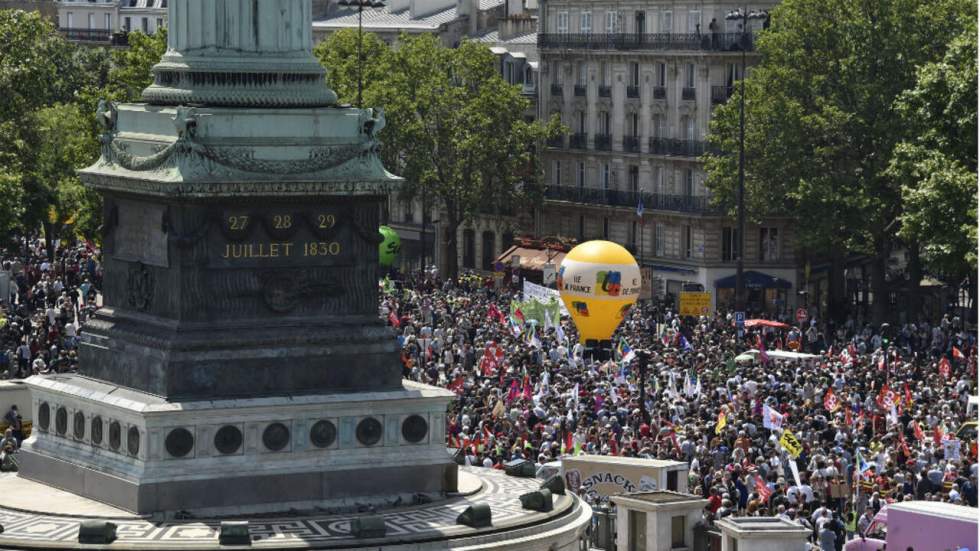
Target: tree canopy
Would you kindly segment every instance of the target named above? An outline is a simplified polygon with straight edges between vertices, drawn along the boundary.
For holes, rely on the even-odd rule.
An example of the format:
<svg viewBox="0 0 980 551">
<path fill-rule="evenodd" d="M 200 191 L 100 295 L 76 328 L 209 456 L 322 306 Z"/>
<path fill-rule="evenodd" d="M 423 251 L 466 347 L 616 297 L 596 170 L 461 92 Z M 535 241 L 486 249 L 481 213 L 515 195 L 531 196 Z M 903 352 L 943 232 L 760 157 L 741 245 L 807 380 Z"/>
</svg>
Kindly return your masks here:
<svg viewBox="0 0 980 551">
<path fill-rule="evenodd" d="M 926 180 L 920 175 L 917 183 L 892 160 L 917 141 L 918 130 L 901 114 L 916 107 L 901 107 L 917 95 L 908 96 L 921 80 L 923 68 L 944 58 L 951 37 L 976 32 L 976 5 L 966 0 L 841 0 L 829 3 L 822 0 L 785 0 L 773 10 L 771 26 L 756 39 L 760 61 L 739 85 L 733 99 L 714 113 L 709 139 L 724 152 L 738 151 L 739 93 L 745 93 L 746 206 L 751 220 L 776 214 L 792 216 L 799 231 L 799 244 L 806 254 L 842 259 L 849 252 L 865 254 L 873 258 L 871 285 L 876 297 L 886 297 L 887 257 L 896 246 L 918 246 L 908 238 L 921 239 L 918 229 L 904 228 L 911 199 L 929 202 L 938 198 L 910 192 Z M 709 187 L 720 204 L 733 208 L 737 183 L 737 155 L 706 155 Z M 873 316 L 881 321 L 888 301 L 875 299 Z M 942 116 L 931 124 L 943 135 L 941 124 L 956 125 Z M 949 95 L 936 98 L 939 103 L 949 101 Z M 976 49 L 972 53 L 975 80 Z M 976 162 L 971 167 L 976 180 Z"/>
<path fill-rule="evenodd" d="M 465 41 L 457 48 L 446 48 L 432 35 L 402 36 L 396 48 L 390 48 L 371 34 L 365 34 L 364 76 L 364 105 L 383 108 L 388 123 L 381 136 L 383 157 L 387 167 L 407 180 L 402 198 L 410 199 L 424 192 L 439 206 L 445 233 L 450 276 L 457 272 L 457 229 L 481 213 L 507 214 L 540 200 L 542 170 L 536 153 L 545 138 L 561 131 L 559 121 L 529 122 L 524 119 L 530 102 L 521 95 L 519 88 L 504 81 L 496 70 L 494 55 L 483 45 Z M 352 101 L 356 87 L 356 33 L 337 32 L 316 49 L 330 72 L 330 82 L 343 100 Z"/>
</svg>

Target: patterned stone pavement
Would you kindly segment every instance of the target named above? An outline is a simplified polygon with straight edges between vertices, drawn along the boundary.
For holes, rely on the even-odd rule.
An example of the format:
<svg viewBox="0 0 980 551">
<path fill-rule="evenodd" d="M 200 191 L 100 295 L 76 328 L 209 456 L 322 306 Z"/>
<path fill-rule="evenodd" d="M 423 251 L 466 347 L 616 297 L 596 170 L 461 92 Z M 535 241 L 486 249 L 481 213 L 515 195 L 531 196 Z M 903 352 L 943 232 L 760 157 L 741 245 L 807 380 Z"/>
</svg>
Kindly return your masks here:
<svg viewBox="0 0 980 551">
<path fill-rule="evenodd" d="M 450 538 L 473 535 L 481 532 L 532 525 L 560 515 L 573 507 L 575 499 L 568 496 L 556 496 L 554 512 L 538 513 L 522 509 L 518 495 L 538 489 L 540 480 L 509 477 L 498 471 L 463 467 L 464 472 L 482 479 L 483 489 L 471 495 L 425 505 L 404 507 L 378 512 L 385 520 L 388 538 L 396 538 L 403 541 Z M 350 522 L 356 515 L 331 515 L 320 513 L 304 516 L 265 518 L 248 517 L 254 549 L 331 547 L 364 542 L 350 537 Z M 118 525 L 117 540 L 112 547 L 166 550 L 219 548 L 216 540 L 220 521 L 198 520 L 155 523 L 140 519 L 112 520 Z M 0 524 L 5 529 L 0 536 L 0 547 L 77 548 L 78 525 L 86 517 L 72 517 L 7 509 L 0 498 Z M 491 506 L 493 525 L 490 529 L 477 530 L 455 524 L 456 518 L 469 504 L 483 501 Z M 3 483 L 0 479 L 0 497 L 3 492 Z"/>
</svg>

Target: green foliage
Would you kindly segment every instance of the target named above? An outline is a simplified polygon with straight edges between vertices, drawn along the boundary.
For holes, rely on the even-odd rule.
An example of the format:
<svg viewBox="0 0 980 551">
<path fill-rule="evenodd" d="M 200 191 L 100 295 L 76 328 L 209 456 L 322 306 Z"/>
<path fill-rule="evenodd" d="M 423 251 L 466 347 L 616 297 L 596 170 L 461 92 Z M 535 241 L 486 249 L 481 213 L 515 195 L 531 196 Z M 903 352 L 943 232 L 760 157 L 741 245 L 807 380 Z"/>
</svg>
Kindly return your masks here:
<svg viewBox="0 0 980 551">
<path fill-rule="evenodd" d="M 970 27 L 975 34 L 976 5 L 966 0 L 842 0 L 828 3 L 823 0 L 785 0 L 773 11 L 771 27 L 755 40 L 761 60 L 744 81 L 746 133 L 746 202 L 750 220 L 777 214 L 793 216 L 802 247 L 813 252 L 849 251 L 871 254 L 883 260 L 897 240 L 907 197 L 904 182 L 890 166 L 899 144 L 915 138 L 915 131 L 900 114 L 899 98 L 916 85 L 917 68 L 942 58 L 949 40 Z M 737 169 L 740 87 L 729 102 L 717 109 L 712 119 L 710 141 L 729 154 L 706 156 L 707 184 L 720 205 L 734 209 Z"/>
<path fill-rule="evenodd" d="M 902 197 L 904 205 L 900 235 L 907 240 L 921 245 L 925 261 L 935 272 L 959 278 L 975 274 L 977 270 L 977 143 L 978 128 L 976 104 L 977 98 L 977 30 L 975 24 L 954 39 L 942 60 L 922 66 L 918 72 L 916 86 L 901 95 L 896 104 L 897 111 L 914 136 L 897 147 L 889 172 L 902 183 Z"/>
<path fill-rule="evenodd" d="M 325 40 L 316 46 L 313 53 L 328 72 L 327 77 L 328 85 L 336 92 L 341 103 L 355 104 L 357 95 L 358 69 L 358 34 L 356 29 L 342 29 L 333 33 Z M 390 51 L 389 46 L 374 33 L 364 33 L 363 38 L 361 56 L 363 60 L 362 74 L 364 105 L 375 105 L 380 86 L 385 80 Z"/>
<path fill-rule="evenodd" d="M 546 137 L 561 133 L 560 122 L 526 122 L 523 115 L 530 105 L 518 88 L 507 83 L 498 74 L 494 57 L 487 47 L 467 41 L 454 49 L 443 47 L 433 35 L 401 36 L 397 48 L 389 48 L 371 34 L 365 34 L 365 78 L 364 105 L 383 108 L 388 123 L 382 134 L 382 154 L 387 168 L 407 179 L 403 197 L 410 198 L 424 192 L 441 207 L 448 242 L 449 272 L 456 273 L 456 230 L 479 213 L 507 214 L 536 203 L 541 197 L 541 167 L 536 151 Z M 356 32 L 336 33 L 316 50 L 331 72 L 330 83 L 341 97 L 351 100 L 356 91 Z"/>
<path fill-rule="evenodd" d="M 24 208 L 24 189 L 21 183 L 19 174 L 11 174 L 0 168 L 0 236 L 0 240 L 7 241 L 20 226 L 20 221 Z"/>
<path fill-rule="evenodd" d="M 129 33 L 128 38 L 129 47 L 121 49 L 114 50 L 112 54 L 112 67 L 109 73 L 107 84 L 102 94 L 105 99 L 117 102 L 134 102 L 139 101 L 143 90 L 153 82 L 151 68 L 160 61 L 167 48 L 167 34 L 166 29 L 161 29 L 153 35 L 147 35 L 137 31 Z"/>
</svg>

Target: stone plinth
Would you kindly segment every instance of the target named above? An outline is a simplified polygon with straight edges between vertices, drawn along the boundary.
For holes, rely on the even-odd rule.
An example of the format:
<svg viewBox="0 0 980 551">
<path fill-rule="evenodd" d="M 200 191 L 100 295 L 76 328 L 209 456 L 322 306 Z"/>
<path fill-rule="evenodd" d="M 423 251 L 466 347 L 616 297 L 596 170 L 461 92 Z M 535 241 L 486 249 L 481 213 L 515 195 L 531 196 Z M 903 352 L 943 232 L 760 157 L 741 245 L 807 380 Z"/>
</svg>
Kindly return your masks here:
<svg viewBox="0 0 980 551">
<path fill-rule="evenodd" d="M 407 382 L 403 391 L 285 396 L 249 399 L 174 402 L 78 376 L 31 377 L 35 416 L 34 433 L 22 448 L 22 475 L 138 514 L 185 510 L 207 515 L 254 510 L 273 511 L 308 506 L 326 506 L 356 497 L 361 503 L 428 492 L 436 498 L 456 489 L 455 470 L 445 447 L 445 411 L 451 392 Z"/>
<path fill-rule="evenodd" d="M 808 551 L 810 547 L 807 541 L 811 531 L 796 523 L 776 517 L 727 517 L 716 521 L 715 526 L 722 531 L 722 551 L 732 551 L 744 549 L 751 549 L 755 551 Z"/>
<path fill-rule="evenodd" d="M 707 505 L 707 500 L 691 494 L 669 491 L 652 491 L 613 496 L 609 499 L 617 506 L 616 524 L 617 540 L 616 547 L 618 551 L 628 551 L 637 547 L 655 551 L 679 548 L 694 549 L 694 527 L 701 520 L 703 508 Z"/>
</svg>

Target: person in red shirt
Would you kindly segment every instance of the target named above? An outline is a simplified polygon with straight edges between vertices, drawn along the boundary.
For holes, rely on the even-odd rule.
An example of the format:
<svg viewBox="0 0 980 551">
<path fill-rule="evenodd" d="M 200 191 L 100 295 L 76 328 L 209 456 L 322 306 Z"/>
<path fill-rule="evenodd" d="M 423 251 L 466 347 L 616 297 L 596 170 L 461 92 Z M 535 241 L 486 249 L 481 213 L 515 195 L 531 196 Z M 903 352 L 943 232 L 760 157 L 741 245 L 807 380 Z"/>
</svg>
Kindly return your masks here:
<svg viewBox="0 0 980 551">
<path fill-rule="evenodd" d="M 713 514 L 721 507 L 722 503 L 722 498 L 718 495 L 718 491 L 715 487 L 710 490 L 710 496 L 708 499 L 708 504 L 706 508 Z"/>
</svg>

